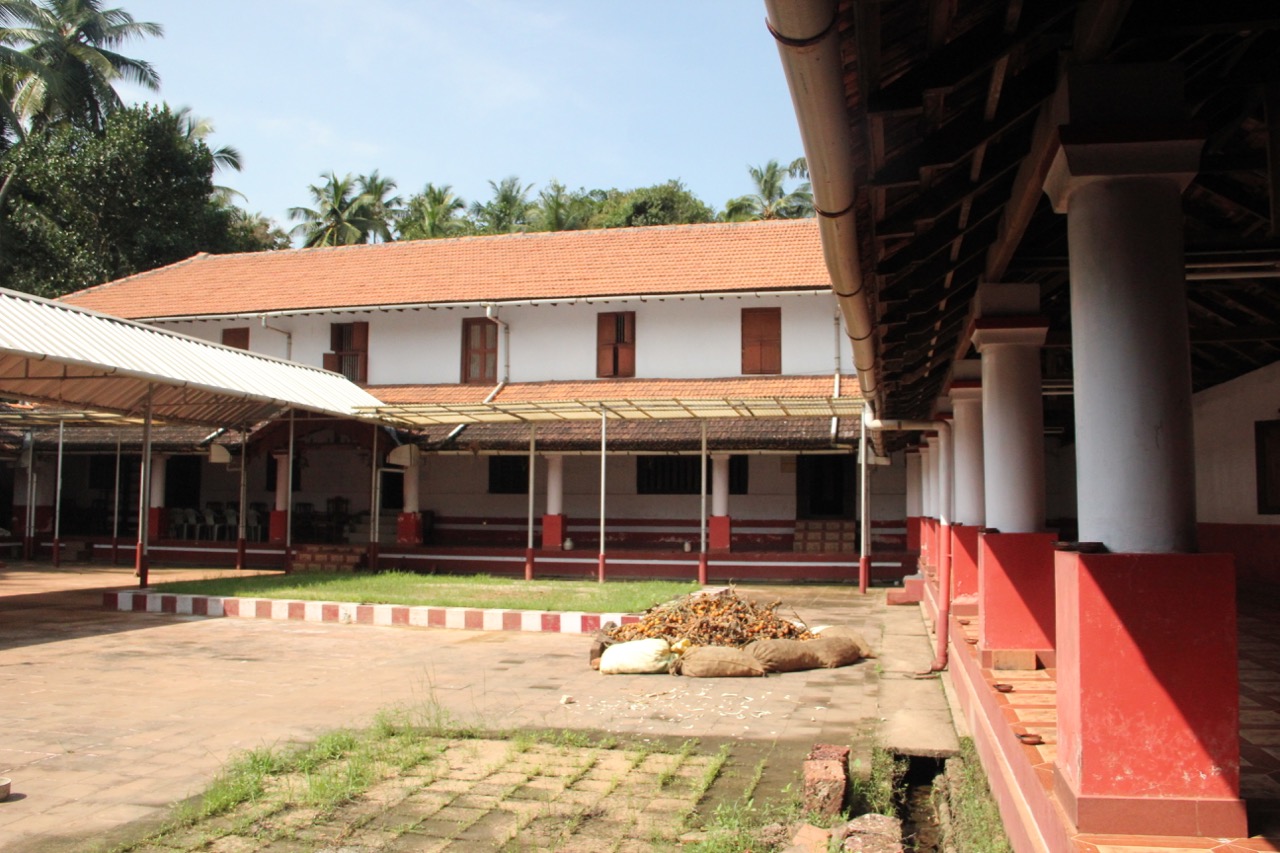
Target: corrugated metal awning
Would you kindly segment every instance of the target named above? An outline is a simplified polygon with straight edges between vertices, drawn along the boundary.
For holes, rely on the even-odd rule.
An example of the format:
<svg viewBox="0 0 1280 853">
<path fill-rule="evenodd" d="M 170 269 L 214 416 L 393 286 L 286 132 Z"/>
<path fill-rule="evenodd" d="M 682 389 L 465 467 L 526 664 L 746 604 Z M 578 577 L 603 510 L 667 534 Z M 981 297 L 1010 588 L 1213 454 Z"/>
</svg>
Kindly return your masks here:
<svg viewBox="0 0 1280 853">
<path fill-rule="evenodd" d="M 222 346 L 21 293 L 0 288 L 0 395 L 62 407 L 142 417 L 149 388 L 153 390 L 153 413 L 158 420 L 220 426 L 238 426 L 263 421 L 291 408 L 342 417 L 381 421 L 375 411 L 379 401 L 337 373 Z"/>
<path fill-rule="evenodd" d="M 855 417 L 861 415 L 863 400 L 857 397 L 795 398 L 762 397 L 754 398 L 578 399 L 476 403 L 422 403 L 379 406 L 371 410 L 401 423 L 416 425 L 564 421 L 599 419 L 603 413 L 613 419 L 662 420 L 729 418 L 784 418 Z"/>
</svg>

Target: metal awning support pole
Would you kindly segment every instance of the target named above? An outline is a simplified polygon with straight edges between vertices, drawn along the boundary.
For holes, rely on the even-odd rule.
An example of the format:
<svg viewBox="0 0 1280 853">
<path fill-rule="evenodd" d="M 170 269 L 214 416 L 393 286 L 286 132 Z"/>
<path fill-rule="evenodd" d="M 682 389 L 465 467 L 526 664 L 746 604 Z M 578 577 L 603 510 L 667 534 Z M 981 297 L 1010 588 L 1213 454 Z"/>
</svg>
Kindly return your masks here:
<svg viewBox="0 0 1280 853">
<path fill-rule="evenodd" d="M 29 431 L 26 436 L 30 443 L 30 453 L 28 460 L 26 482 L 26 516 L 24 524 L 24 560 L 30 560 L 34 558 L 36 550 L 35 542 L 36 486 L 36 458 L 34 433 Z"/>
<path fill-rule="evenodd" d="M 59 426 L 55 489 L 54 524 L 52 548 L 53 566 L 56 568 L 60 566 L 60 536 L 61 502 L 63 478 L 63 470 L 65 427 L 65 421 L 59 420 Z"/>
<path fill-rule="evenodd" d="M 380 525 L 380 468 L 378 456 L 378 441 L 380 427 L 375 423 L 372 428 L 371 441 L 371 491 L 370 530 L 368 548 L 368 567 L 370 571 L 377 571 Z"/>
<path fill-rule="evenodd" d="M 120 509 L 120 502 L 122 459 L 122 439 L 118 435 L 117 442 L 114 490 L 113 495 L 112 548 L 112 565 L 118 564 Z"/>
<path fill-rule="evenodd" d="M 860 415 L 859 463 L 860 489 L 859 503 L 860 513 L 860 530 L 859 589 L 861 594 L 866 594 L 868 590 L 871 560 L 870 535 L 871 528 L 869 474 L 869 461 L 868 434 L 865 411 Z"/>
<path fill-rule="evenodd" d="M 536 474 L 536 423 L 531 423 L 528 462 L 528 481 L 527 536 L 525 559 L 525 581 L 533 580 L 535 563 L 534 540 L 534 523 Z"/>
<path fill-rule="evenodd" d="M 149 531 L 152 425 L 154 385 L 149 384 L 146 397 L 143 430 L 142 457 L 140 463 L 139 512 L 138 517 L 138 539 L 135 555 L 135 573 L 139 580 L 140 589 L 148 586 L 149 565 L 148 548 Z"/>
<path fill-rule="evenodd" d="M 286 572 L 291 572 L 293 565 L 292 553 L 293 511 L 293 483 L 295 440 L 295 410 L 289 409 L 289 432 L 286 475 L 285 480 L 286 484 L 285 491 L 286 496 L 285 505 L 286 515 L 285 519 L 284 568 Z"/>
<path fill-rule="evenodd" d="M 238 501 L 239 505 L 237 516 L 237 547 L 236 570 L 242 570 L 246 568 L 247 483 L 248 431 L 246 427 L 241 427 L 241 445 Z"/>
<path fill-rule="evenodd" d="M 701 444 L 700 461 L 701 467 L 700 494 L 701 498 L 700 513 L 700 535 L 698 583 L 704 587 L 708 582 L 707 481 L 708 450 L 707 445 L 707 424 L 706 419 L 701 419 Z"/>
<path fill-rule="evenodd" d="M 598 582 L 603 583 L 605 579 L 606 555 L 606 521 L 605 517 L 606 505 L 606 486 L 607 412 L 601 408 L 601 419 L 600 480 L 599 515 L 599 535 Z"/>
</svg>

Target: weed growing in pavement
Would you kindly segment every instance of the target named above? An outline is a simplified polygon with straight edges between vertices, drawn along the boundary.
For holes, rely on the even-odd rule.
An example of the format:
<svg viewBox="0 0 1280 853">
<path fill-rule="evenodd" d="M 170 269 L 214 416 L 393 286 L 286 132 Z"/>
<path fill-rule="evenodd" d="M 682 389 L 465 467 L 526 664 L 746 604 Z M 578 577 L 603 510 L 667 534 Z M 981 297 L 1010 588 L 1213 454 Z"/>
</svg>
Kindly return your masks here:
<svg viewBox="0 0 1280 853">
<path fill-rule="evenodd" d="M 874 747 L 869 770 L 865 775 L 857 772 L 857 763 L 851 782 L 851 812 L 858 815 L 869 813 L 888 815 L 895 815 L 901 803 L 902 793 L 902 780 L 908 765 L 907 760 L 881 747 Z"/>
</svg>

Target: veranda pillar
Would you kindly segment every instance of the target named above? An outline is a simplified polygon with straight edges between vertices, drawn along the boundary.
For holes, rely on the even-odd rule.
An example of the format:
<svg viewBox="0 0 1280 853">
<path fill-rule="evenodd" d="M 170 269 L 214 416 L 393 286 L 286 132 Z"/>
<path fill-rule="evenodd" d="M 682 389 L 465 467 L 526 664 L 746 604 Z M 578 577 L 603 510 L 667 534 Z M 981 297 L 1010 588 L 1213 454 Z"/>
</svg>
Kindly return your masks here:
<svg viewBox="0 0 1280 853">
<path fill-rule="evenodd" d="M 934 450 L 930 443 L 928 435 L 926 435 L 920 448 L 921 484 L 921 525 L 920 564 L 923 571 L 931 572 L 934 565 L 934 533 L 936 529 L 934 501 Z"/>
<path fill-rule="evenodd" d="M 148 518 L 149 541 L 154 542 L 162 538 L 166 535 L 168 528 L 165 515 L 166 499 L 166 482 L 168 454 L 158 453 L 152 455 L 152 462 L 150 472 L 150 502 Z"/>
<path fill-rule="evenodd" d="M 906 475 L 906 548 L 910 551 L 919 551 L 921 547 L 921 524 L 923 512 L 922 495 L 922 456 L 919 448 L 910 448 L 905 453 Z"/>
<path fill-rule="evenodd" d="M 563 550 L 567 527 L 567 520 L 563 510 L 563 467 L 564 459 L 562 455 L 551 454 L 545 457 L 547 462 L 546 509 L 542 519 L 542 549 L 547 550 Z"/>
<path fill-rule="evenodd" d="M 712 469 L 711 515 L 708 519 L 708 529 L 709 551 L 727 553 L 731 548 L 731 520 L 729 514 L 729 456 L 724 454 L 711 455 Z"/>
<path fill-rule="evenodd" d="M 1052 662 L 1054 641 L 1053 535 L 1043 531 L 1045 508 L 1044 426 L 1040 354 L 1047 332 L 1047 321 L 1039 316 L 1039 290 L 1034 284 L 991 284 L 981 286 L 978 297 L 980 316 L 976 319 L 972 339 L 981 356 L 982 422 L 985 533 L 978 542 L 979 579 L 980 649 L 984 665 L 996 669 L 1034 669 L 1039 661 Z"/>
<path fill-rule="evenodd" d="M 420 483 L 422 471 L 421 454 L 413 453 L 410 457 L 410 462 L 405 468 L 403 474 L 403 504 L 397 520 L 397 545 L 420 545 L 423 541 L 423 524 L 420 505 Z"/>
<path fill-rule="evenodd" d="M 1069 121 L 1060 131 L 1062 148 L 1045 185 L 1056 210 L 1067 215 L 1071 296 L 1080 536 L 1110 553 L 1062 552 L 1057 555 L 1058 737 L 1054 779 L 1061 802 L 1081 831 L 1230 837 L 1247 834 L 1240 792 L 1234 568 L 1230 555 L 1195 555 L 1191 406 L 1181 193 L 1198 168 L 1201 144 L 1182 104 L 1180 70 L 1163 65 L 1117 66 L 1073 69 Z M 1196 626 L 1190 643 L 1183 626 Z"/>
<path fill-rule="evenodd" d="M 269 542 L 273 544 L 285 544 L 287 536 L 288 529 L 289 496 L 291 483 L 289 454 L 285 452 L 274 452 L 275 466 L 275 478 L 274 505 L 269 517 Z"/>
<path fill-rule="evenodd" d="M 977 380 L 958 380 L 953 382 L 950 393 L 953 411 L 952 440 L 954 455 L 953 512 L 950 549 L 956 605 L 962 608 L 976 608 L 978 592 L 978 535 L 985 524 L 982 412 L 981 385 Z"/>
</svg>

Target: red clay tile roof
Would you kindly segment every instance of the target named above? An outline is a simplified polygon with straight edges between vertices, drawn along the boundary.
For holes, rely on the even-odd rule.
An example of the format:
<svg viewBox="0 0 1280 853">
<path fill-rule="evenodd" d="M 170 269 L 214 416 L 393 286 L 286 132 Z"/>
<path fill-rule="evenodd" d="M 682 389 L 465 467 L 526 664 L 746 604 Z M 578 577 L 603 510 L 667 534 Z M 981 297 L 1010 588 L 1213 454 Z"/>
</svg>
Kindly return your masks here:
<svg viewBox="0 0 1280 853">
<path fill-rule="evenodd" d="M 603 401 L 676 399 L 688 400 L 772 398 L 828 398 L 832 396 L 833 380 L 831 376 L 779 376 L 752 376 L 706 379 L 615 379 L 513 383 L 506 385 L 493 401 L 497 403 L 540 402 L 563 400 Z M 492 392 L 492 386 L 455 385 L 386 385 L 365 387 L 371 395 L 390 405 L 404 405 L 438 403 L 480 403 Z M 856 377 L 842 377 L 841 397 L 858 397 L 859 393 Z"/>
<path fill-rule="evenodd" d="M 62 300 L 82 307 L 127 318 L 244 314 L 301 309 L 628 295 L 785 290 L 830 287 L 815 219 L 634 228 L 410 241 L 372 245 L 225 255 L 201 254 L 172 265 L 70 294 Z"/>
</svg>

